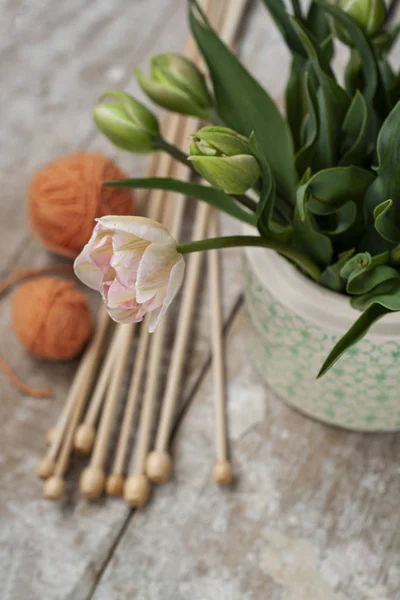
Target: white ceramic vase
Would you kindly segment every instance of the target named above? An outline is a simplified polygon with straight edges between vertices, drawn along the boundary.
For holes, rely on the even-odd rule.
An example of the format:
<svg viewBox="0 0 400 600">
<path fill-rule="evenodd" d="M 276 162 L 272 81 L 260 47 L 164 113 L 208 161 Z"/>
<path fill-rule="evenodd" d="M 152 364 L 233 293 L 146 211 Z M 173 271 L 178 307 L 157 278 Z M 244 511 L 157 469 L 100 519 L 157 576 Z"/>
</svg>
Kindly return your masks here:
<svg viewBox="0 0 400 600">
<path fill-rule="evenodd" d="M 270 387 L 281 395 L 287 403 L 306 414 L 327 423 L 355 430 L 370 431 L 392 431 L 400 429 L 400 312 L 385 317 L 374 325 L 366 337 L 347 352 L 321 380 L 315 378 L 324 360 L 336 341 L 354 322 L 360 313 L 351 307 L 346 296 L 335 293 L 316 284 L 304 276 L 286 260 L 273 251 L 260 248 L 247 248 L 245 252 L 246 308 L 250 341 L 249 350 L 261 374 Z"/>
</svg>

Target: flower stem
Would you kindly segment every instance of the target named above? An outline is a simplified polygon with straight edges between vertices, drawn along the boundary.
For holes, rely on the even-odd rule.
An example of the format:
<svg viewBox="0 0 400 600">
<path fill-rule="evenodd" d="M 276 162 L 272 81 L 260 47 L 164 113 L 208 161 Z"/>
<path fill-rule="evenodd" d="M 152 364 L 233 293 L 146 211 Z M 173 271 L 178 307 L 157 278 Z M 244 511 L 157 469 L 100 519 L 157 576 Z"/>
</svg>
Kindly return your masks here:
<svg viewBox="0 0 400 600">
<path fill-rule="evenodd" d="M 302 13 L 301 6 L 299 0 L 292 0 L 292 4 L 294 13 L 297 19 L 302 20 Z"/>
<path fill-rule="evenodd" d="M 291 260 L 314 280 L 319 281 L 321 270 L 309 257 L 296 249 L 284 243 L 277 240 L 264 238 L 259 236 L 241 236 L 231 236 L 205 239 L 177 245 L 177 251 L 182 254 L 185 254 L 193 252 L 225 248 L 250 246 L 257 247 L 264 247 L 275 250 L 280 254 Z"/>
<path fill-rule="evenodd" d="M 232 195 L 233 199 L 234 198 L 241 204 L 252 211 L 252 212 L 256 212 L 257 208 L 257 202 L 256 202 L 252 199 L 246 195 Z"/>
<path fill-rule="evenodd" d="M 189 160 L 188 161 L 187 155 L 174 145 L 169 143 L 166 139 L 161 136 L 157 138 L 157 144 L 159 149 L 168 153 L 174 158 L 180 162 L 184 164 L 193 171 L 194 171 L 193 167 Z"/>
<path fill-rule="evenodd" d="M 208 111 L 208 120 L 215 125 L 220 126 L 226 126 L 225 122 L 219 117 L 217 110 L 213 107 L 210 107 Z"/>
</svg>

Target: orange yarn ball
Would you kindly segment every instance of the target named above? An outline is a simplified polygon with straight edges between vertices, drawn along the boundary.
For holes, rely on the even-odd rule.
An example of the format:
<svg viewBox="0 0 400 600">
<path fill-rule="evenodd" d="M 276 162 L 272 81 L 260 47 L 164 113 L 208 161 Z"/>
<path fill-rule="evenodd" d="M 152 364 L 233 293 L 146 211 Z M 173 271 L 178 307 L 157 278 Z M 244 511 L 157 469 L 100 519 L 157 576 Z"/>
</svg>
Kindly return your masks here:
<svg viewBox="0 0 400 600">
<path fill-rule="evenodd" d="M 16 334 L 24 346 L 37 357 L 54 360 L 71 358 L 80 353 L 92 333 L 92 321 L 87 301 L 84 295 L 78 290 L 73 282 L 50 277 L 39 277 L 20 286 L 13 295 L 12 302 L 12 324 Z"/>
<path fill-rule="evenodd" d="M 34 232 L 46 248 L 59 254 L 73 258 L 77 256 L 89 239 L 93 230 L 95 218 L 111 214 L 124 215 L 132 215 L 132 195 L 129 189 L 108 187 L 103 185 L 103 181 L 127 178 L 125 173 L 116 166 L 114 162 L 101 154 L 82 152 L 57 159 L 43 168 L 35 175 L 30 184 L 28 206 L 29 218 Z"/>
</svg>

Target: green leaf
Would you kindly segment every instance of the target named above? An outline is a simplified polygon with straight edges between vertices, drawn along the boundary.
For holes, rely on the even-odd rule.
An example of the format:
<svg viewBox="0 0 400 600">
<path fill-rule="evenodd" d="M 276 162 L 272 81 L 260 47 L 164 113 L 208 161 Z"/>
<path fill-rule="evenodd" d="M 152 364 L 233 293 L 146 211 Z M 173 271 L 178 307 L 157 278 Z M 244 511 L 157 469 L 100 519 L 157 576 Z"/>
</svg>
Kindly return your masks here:
<svg viewBox="0 0 400 600">
<path fill-rule="evenodd" d="M 375 178 L 374 173 L 355 166 L 348 167 L 334 167 L 319 171 L 310 179 L 307 185 L 307 191 L 310 195 L 310 199 L 308 205 L 311 211 L 320 214 L 330 214 L 351 200 L 360 206 L 368 189 Z"/>
<path fill-rule="evenodd" d="M 362 295 L 352 298 L 351 303 L 354 308 L 361 310 L 367 310 L 374 306 L 379 305 L 388 311 L 392 311 L 395 312 L 400 311 L 400 276 L 397 272 L 397 277 L 389 278 L 385 280 L 368 292 Z"/>
<path fill-rule="evenodd" d="M 288 241 L 291 235 L 292 230 L 291 226 L 286 227 L 274 222 L 272 218 L 276 197 L 276 190 L 275 181 L 271 170 L 258 143 L 254 134 L 251 134 L 249 141 L 251 151 L 257 160 L 259 164 L 262 176 L 262 184 L 259 201 L 257 207 L 256 217 L 258 230 L 262 236 L 269 238 L 273 237 L 282 241 Z"/>
<path fill-rule="evenodd" d="M 312 160 L 315 153 L 315 144 L 318 134 L 318 128 L 319 128 L 317 112 L 317 100 L 315 87 L 307 72 L 305 75 L 304 87 L 306 104 L 307 120 L 305 124 L 305 137 L 303 146 L 296 155 L 295 159 L 297 171 L 300 177 L 308 167 L 312 164 Z"/>
<path fill-rule="evenodd" d="M 104 182 L 106 186 L 115 187 L 142 189 L 152 189 L 165 190 L 179 193 L 205 202 L 217 209 L 229 214 L 235 218 L 251 225 L 256 226 L 256 219 L 255 215 L 240 208 L 233 199 L 222 191 L 215 188 L 198 184 L 167 178 L 137 178 Z"/>
<path fill-rule="evenodd" d="M 400 100 L 400 73 L 398 73 L 395 77 L 395 78 L 389 90 L 390 101 L 393 106 Z"/>
<path fill-rule="evenodd" d="M 291 130 L 295 148 L 299 148 L 301 144 L 300 132 L 305 110 L 303 96 L 304 74 L 305 62 L 304 58 L 294 55 L 291 65 L 290 75 L 286 86 L 285 95 L 285 113 Z"/>
<path fill-rule="evenodd" d="M 335 77 L 329 63 L 326 59 L 323 49 L 318 40 L 314 37 L 310 31 L 305 29 L 301 23 L 293 17 L 289 16 L 291 22 L 294 30 L 295 30 L 304 49 L 309 59 L 315 70 L 317 77 L 321 78 L 319 74 L 323 73 L 335 81 Z"/>
<path fill-rule="evenodd" d="M 320 277 L 319 283 L 324 286 L 335 291 L 339 292 L 344 290 L 346 281 L 340 274 L 341 269 L 349 259 L 353 256 L 355 251 L 354 249 L 350 249 L 340 254 L 338 260 L 334 263 L 325 268 Z"/>
<path fill-rule="evenodd" d="M 302 220 L 296 210 L 296 212 L 293 223 L 293 234 L 292 243 L 294 247 L 304 252 L 321 267 L 325 267 L 332 262 L 333 252 L 333 248 L 331 240 L 325 235 L 320 232 L 314 216 L 306 209 L 304 218 Z"/>
<path fill-rule="evenodd" d="M 364 88 L 364 79 L 362 67 L 362 61 L 359 52 L 353 48 L 350 52 L 350 56 L 345 68 L 344 79 L 345 89 L 352 98 L 356 92 Z"/>
<path fill-rule="evenodd" d="M 357 277 L 368 270 L 387 263 L 389 258 L 389 253 L 387 252 L 373 256 L 368 252 L 362 252 L 357 254 L 347 261 L 347 262 L 343 267 L 340 273 L 341 276 L 349 281 Z"/>
<path fill-rule="evenodd" d="M 362 165 L 365 155 L 368 142 L 368 109 L 363 96 L 357 91 L 350 105 L 343 124 L 343 131 L 345 135 L 345 145 L 344 143 L 345 152 L 340 161 L 340 166 L 347 166 L 354 165 L 358 166 Z"/>
<path fill-rule="evenodd" d="M 321 86 L 317 93 L 319 120 L 320 125 L 315 156 L 319 159 L 314 168 L 323 169 L 337 164 L 340 153 L 341 131 L 342 126 L 349 104 L 349 100 L 346 93 L 334 81 L 324 74 L 321 74 Z"/>
<path fill-rule="evenodd" d="M 195 0 L 189 0 L 189 22 L 193 34 L 209 69 L 213 85 L 216 105 L 218 114 L 226 124 L 244 135 L 249 136 L 254 129 L 261 147 L 274 175 L 278 188 L 289 201 L 294 202 L 296 179 L 296 174 L 294 166 L 293 145 L 290 131 L 277 106 L 268 94 L 242 65 L 235 56 L 218 37 L 201 12 Z"/>
<path fill-rule="evenodd" d="M 368 39 L 356 22 L 337 6 L 317 0 L 323 10 L 330 14 L 339 26 L 343 27 L 346 31 L 351 39 L 353 44 L 357 49 L 361 58 L 361 62 L 364 75 L 364 79 L 365 85 L 362 91 L 367 103 L 372 103 L 375 97 L 378 86 L 378 72 L 377 65 L 374 53 L 370 43 Z"/>
<path fill-rule="evenodd" d="M 378 137 L 377 146 L 378 166 L 377 171 L 378 175 L 366 194 L 365 205 L 369 227 L 369 231 L 364 243 L 366 248 L 372 248 L 374 252 L 386 249 L 395 241 L 396 232 L 393 228 L 400 228 L 400 105 L 399 101 L 386 119 L 382 126 Z M 378 224 L 377 229 L 379 233 L 373 233 L 373 226 Z M 391 224 L 387 221 L 390 214 Z"/>
<path fill-rule="evenodd" d="M 382 265 L 374 268 L 374 269 L 365 271 L 349 281 L 346 287 L 346 292 L 351 295 L 359 295 L 368 293 L 380 284 L 387 280 L 400 279 L 400 275 L 396 269 L 387 265 Z"/>
<path fill-rule="evenodd" d="M 262 0 L 263 2 L 281 33 L 285 41 L 292 53 L 302 56 L 306 56 L 304 49 L 297 36 L 294 30 L 285 5 L 283 0 Z"/>
<path fill-rule="evenodd" d="M 394 219 L 394 215 L 391 214 L 391 209 L 393 205 L 393 201 L 389 199 L 380 204 L 375 208 L 373 213 L 375 229 L 387 241 L 398 244 L 400 241 L 400 229 L 395 224 Z"/>
<path fill-rule="evenodd" d="M 341 131 L 343 122 L 350 103 L 350 100 L 347 94 L 336 82 L 331 73 L 331 70 L 324 67 L 324 58 L 319 47 L 316 47 L 309 35 L 299 23 L 292 19 L 293 25 L 297 32 L 301 41 L 304 46 L 319 82 L 320 86 L 317 92 L 317 100 L 319 120 L 319 132 L 315 155 L 317 161 L 313 168 L 320 169 L 335 165 L 338 161 L 340 151 Z"/>
<path fill-rule="evenodd" d="M 348 231 L 354 224 L 356 220 L 358 212 L 356 203 L 352 201 L 349 201 L 344 204 L 331 215 L 327 215 L 328 221 L 327 225 L 323 226 L 320 222 L 321 231 L 331 237 L 339 236 Z"/>
<path fill-rule="evenodd" d="M 386 308 L 378 304 L 373 304 L 360 316 L 344 336 L 337 342 L 324 362 L 318 374 L 317 378 L 319 378 L 326 374 L 329 370 L 349 348 L 355 344 L 363 338 L 373 324 L 390 311 Z"/>
<path fill-rule="evenodd" d="M 326 15 L 322 7 L 318 3 L 313 0 L 310 6 L 306 21 L 306 27 L 315 37 L 323 48 L 324 56 L 329 63 L 332 59 L 334 54 L 334 48 L 330 24 Z"/>
</svg>

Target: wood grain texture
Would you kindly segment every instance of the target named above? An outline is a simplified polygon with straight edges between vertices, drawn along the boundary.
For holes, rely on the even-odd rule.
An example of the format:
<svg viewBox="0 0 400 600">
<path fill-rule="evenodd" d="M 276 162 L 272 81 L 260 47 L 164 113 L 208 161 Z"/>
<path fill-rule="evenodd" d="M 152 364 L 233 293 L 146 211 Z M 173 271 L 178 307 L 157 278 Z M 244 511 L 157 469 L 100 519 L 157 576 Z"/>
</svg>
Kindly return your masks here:
<svg viewBox="0 0 400 600">
<path fill-rule="evenodd" d="M 183 418 L 174 449 L 174 479 L 156 492 L 149 508 L 135 514 L 117 500 L 88 504 L 77 497 L 77 477 L 83 463 L 76 461 L 65 500 L 57 506 L 43 500 L 33 471 L 44 449 L 44 434 L 59 415 L 76 363 L 44 363 L 28 357 L 10 331 L 9 300 L 0 304 L 0 348 L 21 376 L 34 385 L 52 384 L 56 394 L 53 402 L 21 397 L 2 376 L 0 394 L 0 596 L 6 600 L 109 600 L 131 598 L 142 600 L 259 600 L 397 600 L 400 596 L 399 482 L 398 437 L 349 434 L 313 423 L 286 407 L 265 388 L 247 360 L 243 314 L 237 315 L 228 337 L 228 379 L 229 415 L 233 461 L 238 481 L 232 490 L 218 490 L 210 478 L 214 458 L 211 375 L 207 366 L 209 309 L 205 279 L 199 297 L 182 397 L 189 402 L 194 397 L 193 405 Z M 26 186 L 36 169 L 58 155 L 81 149 L 105 151 L 131 174 L 144 173 L 145 159 L 118 152 L 105 140 L 95 134 L 89 112 L 99 93 L 109 87 L 122 87 L 142 98 L 131 74 L 135 64 L 147 69 L 149 57 L 159 51 L 182 50 L 187 33 L 184 0 L 94 0 L 84 3 L 73 0 L 66 2 L 7 0 L 0 16 L 0 66 L 2 119 L 2 141 L 0 148 L 0 175 L 3 211 L 0 226 L 0 271 L 5 274 L 13 267 L 41 266 L 53 260 L 30 236 L 24 211 Z M 288 55 L 264 8 L 257 2 L 245 30 L 241 51 L 244 62 L 262 80 L 276 100 L 281 97 L 288 66 Z M 240 251 L 223 252 L 224 314 L 225 323 L 237 303 L 242 285 Z M 234 233 L 239 226 L 228 218 L 222 221 L 223 234 Z M 171 322 L 177 314 L 178 303 L 171 310 Z M 344 62 L 342 50 L 336 64 Z"/>
<path fill-rule="evenodd" d="M 275 600 L 398 600 L 400 585 L 400 543 L 398 501 L 400 490 L 399 437 L 394 435 L 366 435 L 349 433 L 314 422 L 287 407 L 266 388 L 247 360 L 244 316 L 239 313 L 228 336 L 228 415 L 231 437 L 231 453 L 236 480 L 232 489 L 219 489 L 212 480 L 211 471 L 214 459 L 212 379 L 211 372 L 205 378 L 176 438 L 174 453 L 176 459 L 174 480 L 157 490 L 150 508 L 134 515 L 94 595 L 95 600 L 133 597 L 139 600 L 258 600 L 262 598 Z"/>
<path fill-rule="evenodd" d="M 0 269 L 5 275 L 12 268 L 42 265 L 60 260 L 44 252 L 30 236 L 25 213 L 25 193 L 30 178 L 37 168 L 59 155 L 81 149 L 106 152 L 130 173 L 144 173 L 146 158 L 117 152 L 108 141 L 97 135 L 91 122 L 90 109 L 100 93 L 109 87 L 122 87 L 142 97 L 132 76 L 132 68 L 138 64 L 146 71 L 151 55 L 166 49 L 180 51 L 184 46 L 187 35 L 184 0 L 138 0 L 111 4 L 96 0 L 87 11 L 74 1 L 65 6 L 48 3 L 47 10 L 12 3 L 2 17 L 1 29 L 7 28 L 10 16 L 11 35 L 3 38 L 0 73 L 8 83 L 7 93 L 2 88 L 4 112 L 4 139 L 10 139 L 10 147 L 3 145 L 0 149 L 3 215 L 0 225 Z M 58 417 L 77 362 L 61 363 L 45 363 L 28 356 L 10 331 L 10 300 L 4 300 L 0 307 L 0 349 L 22 378 L 34 385 L 49 383 L 55 391 L 55 400 L 47 401 L 23 397 L 1 376 L 0 403 L 0 478 L 3 488 L 0 497 L 0 578 L 3 597 L 8 600 L 68 598 L 78 600 L 89 597 L 97 577 L 131 512 L 122 502 L 104 500 L 93 506 L 80 499 L 77 492 L 79 472 L 84 463 L 76 459 L 65 500 L 58 506 L 42 499 L 42 485 L 34 475 L 35 468 L 44 451 L 44 435 Z M 187 361 L 187 374 L 184 395 L 188 395 L 203 367 L 208 351 L 207 333 L 197 337 Z M 224 282 L 232 291 L 223 309 L 228 315 L 240 291 L 240 252 L 230 253 Z M 208 317 L 203 302 L 196 315 L 196 322 Z M 237 224 L 227 220 L 224 226 L 226 233 L 237 231 Z M 170 314 L 172 323 L 179 307 L 177 302 Z"/>
</svg>

